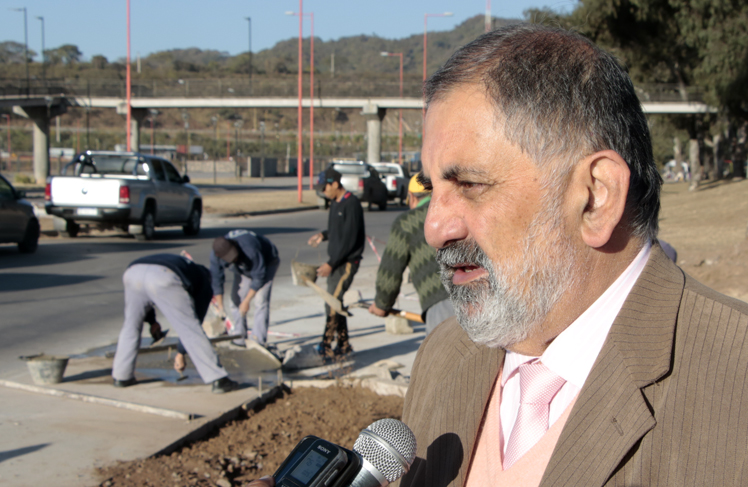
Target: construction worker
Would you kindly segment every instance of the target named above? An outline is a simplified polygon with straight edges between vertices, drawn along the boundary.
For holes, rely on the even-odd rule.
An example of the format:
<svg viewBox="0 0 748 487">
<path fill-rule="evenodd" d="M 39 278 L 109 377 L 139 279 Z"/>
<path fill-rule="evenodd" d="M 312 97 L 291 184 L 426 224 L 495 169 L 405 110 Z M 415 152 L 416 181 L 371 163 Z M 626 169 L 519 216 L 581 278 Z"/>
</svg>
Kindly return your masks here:
<svg viewBox="0 0 748 487">
<path fill-rule="evenodd" d="M 227 311 L 234 326 L 233 332 L 241 335 L 239 339 L 231 342 L 235 345 L 242 347 L 246 346 L 247 333 L 246 316 L 250 307 L 250 302 L 254 299 L 255 304 L 254 323 L 250 339 L 267 348 L 267 337 L 269 324 L 270 302 L 273 280 L 280 263 L 278 251 L 275 245 L 267 238 L 248 230 L 239 229 L 231 231 L 224 237 L 218 237 L 214 240 L 210 260 L 210 268 L 213 292 L 220 312 L 224 312 L 223 295 L 225 279 L 224 268 L 231 267 L 234 273 L 234 279 Z"/>
<path fill-rule="evenodd" d="M 228 377 L 209 341 L 203 332 L 201 325 L 213 295 L 210 284 L 210 274 L 208 269 L 182 256 L 169 254 L 157 254 L 135 260 L 128 267 L 123 276 L 125 295 L 125 319 L 119 338 L 114 359 L 112 375 L 115 387 L 127 387 L 137 383 L 134 372 L 144 322 L 151 324 L 151 333 L 155 340 L 163 336 L 155 317 L 154 306 L 158 308 L 176 330 L 184 349 L 190 356 L 204 382 L 212 384 L 212 393 L 224 393 L 238 388 L 238 384 Z"/>
<path fill-rule="evenodd" d="M 424 224 L 432 194 L 427 191 L 414 175 L 409 182 L 408 199 L 410 210 L 398 216 L 393 223 L 377 274 L 375 302 L 369 307 L 369 312 L 377 316 L 383 317 L 387 315 L 395 303 L 400 292 L 403 273 L 406 267 L 410 267 L 410 274 L 418 295 L 422 311 L 422 317 L 426 325 L 426 333 L 431 332 L 437 325 L 455 314 L 452 304 L 439 276 L 439 267 L 435 259 L 435 250 L 427 244 L 424 234 Z"/>
<path fill-rule="evenodd" d="M 358 198 L 341 185 L 341 173 L 329 167 L 324 172 L 318 187 L 331 202 L 328 219 L 328 229 L 312 236 L 308 241 L 309 246 L 316 247 L 323 241 L 329 241 L 328 248 L 329 260 L 317 269 L 318 277 L 327 277 L 327 292 L 342 301 L 342 297 L 349 288 L 358 269 L 365 245 L 365 235 L 363 209 Z M 349 342 L 346 316 L 336 312 L 326 303 L 326 324 L 322 342 L 317 346 L 318 354 L 328 357 L 335 355 L 345 355 L 353 352 Z M 337 346 L 331 350 L 331 344 L 337 334 Z"/>
</svg>

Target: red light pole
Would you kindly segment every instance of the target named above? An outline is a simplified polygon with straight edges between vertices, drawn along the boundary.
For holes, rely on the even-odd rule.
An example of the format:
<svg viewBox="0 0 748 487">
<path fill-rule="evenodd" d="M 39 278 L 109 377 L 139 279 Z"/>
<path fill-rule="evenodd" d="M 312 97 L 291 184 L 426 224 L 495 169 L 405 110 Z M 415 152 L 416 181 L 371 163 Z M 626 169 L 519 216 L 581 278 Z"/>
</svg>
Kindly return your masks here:
<svg viewBox="0 0 748 487">
<path fill-rule="evenodd" d="M 427 21 L 428 17 L 449 17 L 453 15 L 453 12 L 446 12 L 439 14 L 424 14 L 424 37 L 423 60 L 423 82 L 425 83 L 427 77 Z M 425 104 L 422 110 L 422 122 L 425 118 Z M 423 135 L 423 122 L 422 124 L 422 137 Z"/>
<path fill-rule="evenodd" d="M 131 44 L 130 37 L 130 0 L 126 0 L 127 8 L 127 53 L 126 76 L 126 94 L 127 104 L 126 127 L 126 148 L 129 153 L 131 150 L 131 64 L 131 55 L 130 48 Z"/>
<path fill-rule="evenodd" d="M 310 47 L 311 51 L 310 58 L 310 150 L 309 173 L 309 190 L 314 188 L 313 174 L 314 160 L 314 13 L 312 12 L 299 14 L 288 10 L 285 15 L 299 15 L 300 17 L 305 16 L 310 16 L 311 22 L 311 43 Z M 301 90 L 301 85 L 299 89 Z"/>
<path fill-rule="evenodd" d="M 381 55 L 388 57 L 395 56 L 399 56 L 400 65 L 399 78 L 399 90 L 400 98 L 403 98 L 403 53 L 381 52 Z M 403 141 L 402 120 L 402 108 L 399 111 L 399 164 L 402 165 L 403 163 L 402 150 Z"/>
</svg>

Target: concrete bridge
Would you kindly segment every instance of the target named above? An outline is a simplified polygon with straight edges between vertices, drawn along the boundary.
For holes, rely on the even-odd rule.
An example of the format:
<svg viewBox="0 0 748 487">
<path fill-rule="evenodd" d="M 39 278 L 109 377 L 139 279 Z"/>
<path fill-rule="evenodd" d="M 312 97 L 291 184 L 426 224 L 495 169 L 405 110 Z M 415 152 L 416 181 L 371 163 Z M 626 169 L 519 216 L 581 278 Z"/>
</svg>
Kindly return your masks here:
<svg viewBox="0 0 748 487">
<path fill-rule="evenodd" d="M 49 125 L 51 119 L 66 112 L 68 106 L 95 108 L 112 108 L 122 115 L 127 113 L 126 100 L 117 97 L 49 96 L 18 96 L 0 97 L 0 107 L 12 107 L 14 112 L 33 121 L 34 172 L 37 182 L 43 182 L 49 174 Z M 298 97 L 235 97 L 231 98 L 197 97 L 139 97 L 131 99 L 131 147 L 140 147 L 140 128 L 150 109 L 231 108 L 298 108 Z M 302 106 L 320 108 L 360 108 L 367 121 L 367 162 L 381 161 L 381 124 L 388 109 L 422 109 L 423 103 L 421 98 L 408 97 L 402 98 L 394 97 L 340 98 L 302 98 Z M 642 102 L 643 109 L 646 114 L 693 114 L 714 113 L 718 110 L 701 102 Z"/>
</svg>

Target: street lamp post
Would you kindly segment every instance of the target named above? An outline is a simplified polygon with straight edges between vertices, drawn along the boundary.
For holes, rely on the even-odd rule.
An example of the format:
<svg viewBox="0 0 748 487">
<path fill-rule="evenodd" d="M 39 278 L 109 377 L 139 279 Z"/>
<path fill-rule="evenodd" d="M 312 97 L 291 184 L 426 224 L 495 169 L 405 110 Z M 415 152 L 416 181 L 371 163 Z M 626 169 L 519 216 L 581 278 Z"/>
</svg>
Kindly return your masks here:
<svg viewBox="0 0 748 487">
<path fill-rule="evenodd" d="M 29 67 L 28 48 L 27 25 L 27 7 L 21 8 L 13 8 L 9 10 L 20 12 L 22 11 L 24 15 L 24 59 L 25 63 L 26 83 L 26 95 L 29 96 L 30 94 L 30 84 Z"/>
<path fill-rule="evenodd" d="M 492 24 L 491 11 L 491 0 L 486 0 L 486 9 L 484 27 L 484 31 L 487 33 L 491 31 Z"/>
<path fill-rule="evenodd" d="M 381 52 L 381 55 L 386 57 L 397 56 L 399 57 L 400 64 L 399 77 L 399 92 L 400 98 L 403 98 L 403 53 Z M 402 151 L 403 141 L 403 133 L 402 126 L 403 128 L 402 112 L 402 108 L 399 111 L 399 163 L 402 167 L 403 161 L 403 155 Z"/>
<path fill-rule="evenodd" d="M 239 132 L 240 129 L 243 125 L 243 120 L 239 119 L 234 123 L 235 131 L 235 165 L 237 174 L 241 183 L 241 175 L 242 171 L 239 162 L 239 146 L 238 142 Z"/>
<path fill-rule="evenodd" d="M 249 58 L 249 64 L 248 68 L 249 76 L 249 91 L 252 95 L 252 45 L 251 40 L 252 36 L 251 21 L 251 17 L 244 17 L 248 22 L 248 36 Z"/>
<path fill-rule="evenodd" d="M 438 14 L 430 14 L 428 13 L 424 14 L 424 36 L 423 59 L 423 82 L 425 83 L 427 76 L 427 21 L 428 17 L 449 17 L 453 15 L 451 11 Z M 422 110 L 422 119 L 425 119 L 425 104 Z"/>
<path fill-rule="evenodd" d="M 10 118 L 11 118 L 9 114 L 3 114 L 1 115 L 7 119 L 7 143 L 8 161 L 8 165 L 7 170 L 11 170 L 12 158 L 11 134 L 10 122 Z"/>
<path fill-rule="evenodd" d="M 185 135 L 185 152 L 184 167 L 185 175 L 188 171 L 187 167 L 188 163 L 188 158 L 190 150 L 189 120 L 189 113 L 185 112 L 182 112 L 182 117 L 184 121 Z"/>
<path fill-rule="evenodd" d="M 314 162 L 314 13 L 312 12 L 299 14 L 294 12 L 288 11 L 286 15 L 299 15 L 300 17 L 310 15 L 311 27 L 311 32 L 310 47 L 311 51 L 310 56 L 310 150 L 309 173 L 309 188 L 310 190 L 314 188 L 313 172 Z"/>
<path fill-rule="evenodd" d="M 155 151 L 155 118 L 159 113 L 159 111 L 155 109 L 149 109 L 151 126 L 151 155 L 154 155 Z"/>
<path fill-rule="evenodd" d="M 260 124 L 261 140 L 261 146 L 260 150 L 261 154 L 260 161 L 260 167 L 261 181 L 264 181 L 265 173 L 265 154 L 264 150 L 265 142 L 265 122 L 261 120 Z"/>
<path fill-rule="evenodd" d="M 41 29 L 42 51 L 42 75 L 43 83 L 46 89 L 46 63 L 45 40 L 45 31 L 44 16 L 38 16 L 37 19 L 41 21 Z"/>
<path fill-rule="evenodd" d="M 210 120 L 214 128 L 214 144 L 216 148 L 214 151 L 213 160 L 213 181 L 214 185 L 217 184 L 216 160 L 218 156 L 217 151 L 217 144 L 218 136 L 217 132 L 218 128 L 218 116 L 212 116 Z"/>
<path fill-rule="evenodd" d="M 230 138 L 231 122 L 227 121 L 226 142 L 226 160 L 230 162 Z"/>
</svg>

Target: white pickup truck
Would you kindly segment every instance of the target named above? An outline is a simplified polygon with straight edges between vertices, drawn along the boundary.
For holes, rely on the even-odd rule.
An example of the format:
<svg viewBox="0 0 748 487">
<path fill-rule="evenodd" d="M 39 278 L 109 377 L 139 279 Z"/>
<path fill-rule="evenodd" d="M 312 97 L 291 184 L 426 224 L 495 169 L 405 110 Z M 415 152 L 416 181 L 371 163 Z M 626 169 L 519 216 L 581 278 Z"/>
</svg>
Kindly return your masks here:
<svg viewBox="0 0 748 487">
<path fill-rule="evenodd" d="M 399 199 L 401 206 L 407 205 L 408 191 L 408 186 L 410 177 L 406 168 L 396 163 L 376 162 L 370 163 L 379 173 L 380 178 L 387 188 L 388 199 L 392 200 Z"/>
<path fill-rule="evenodd" d="M 129 152 L 88 151 L 78 155 L 65 168 L 62 175 L 48 178 L 45 193 L 45 208 L 47 213 L 62 218 L 57 228 L 65 236 L 76 237 L 81 224 L 104 228 L 120 228 L 134 235 L 138 240 L 149 240 L 154 238 L 156 226 L 182 225 L 185 235 L 195 235 L 199 233 L 202 210 L 202 200 L 198 189 L 189 183 L 189 177 L 180 175 L 170 162 L 153 156 Z"/>
</svg>

